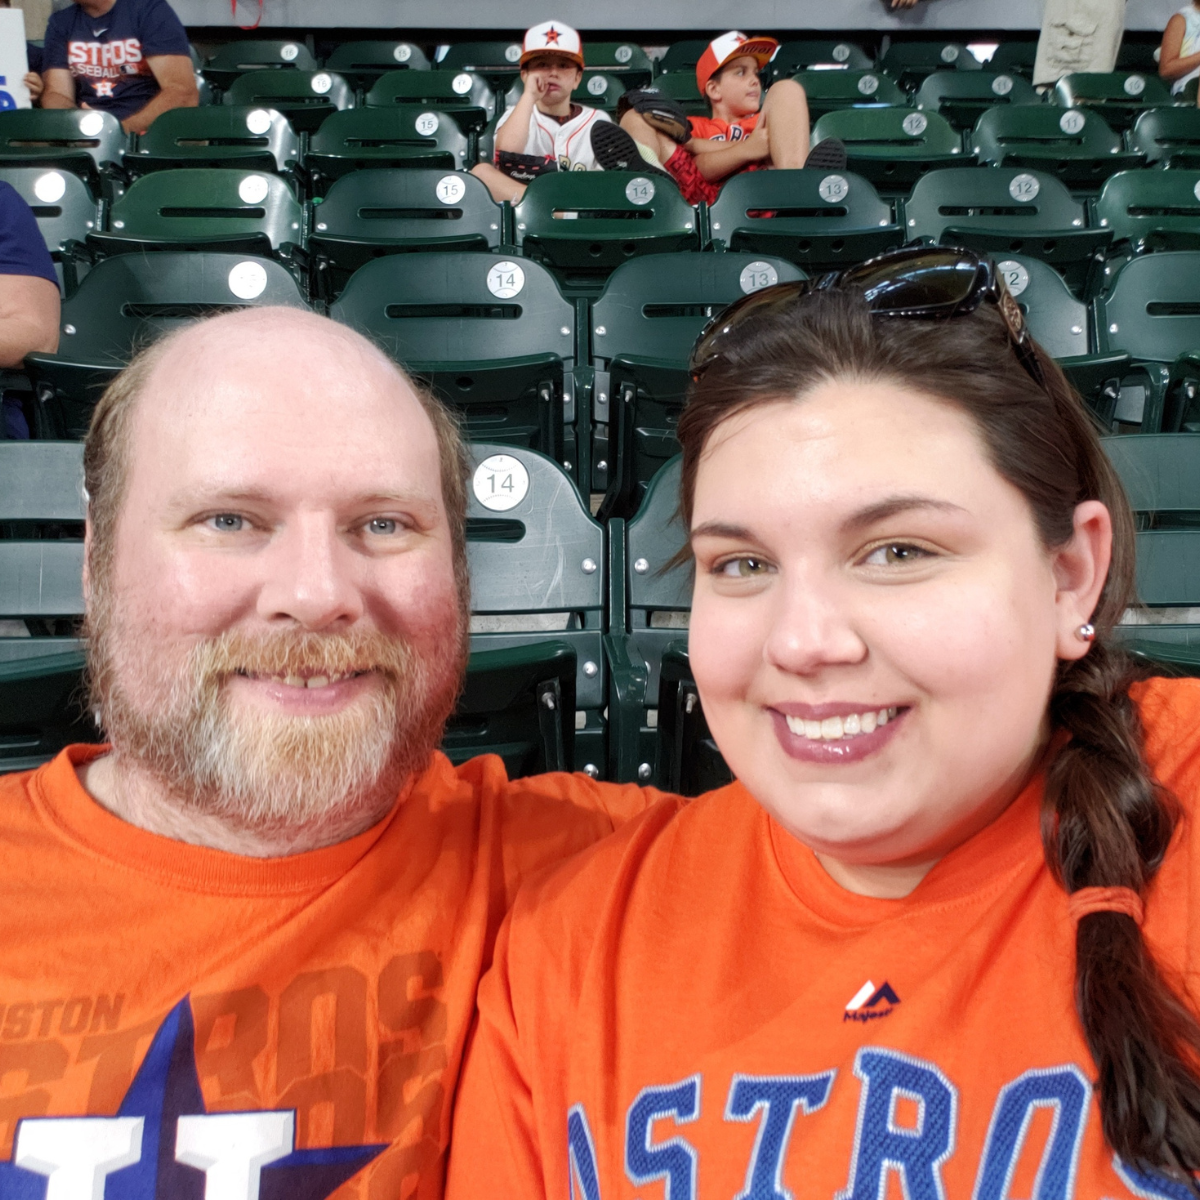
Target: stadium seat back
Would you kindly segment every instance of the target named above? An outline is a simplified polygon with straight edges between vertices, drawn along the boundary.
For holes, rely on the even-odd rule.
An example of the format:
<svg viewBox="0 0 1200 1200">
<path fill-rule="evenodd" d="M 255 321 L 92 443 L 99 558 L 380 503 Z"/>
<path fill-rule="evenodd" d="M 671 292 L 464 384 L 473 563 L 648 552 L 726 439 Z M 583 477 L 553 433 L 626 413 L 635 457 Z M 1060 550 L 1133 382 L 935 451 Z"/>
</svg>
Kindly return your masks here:
<svg viewBox="0 0 1200 1200">
<path fill-rule="evenodd" d="M 1110 289 L 1097 303 L 1102 319 L 1099 324 L 1099 342 L 1102 350 L 1124 350 L 1136 358 L 1171 364 L 1178 356 L 1195 351 L 1200 345 L 1200 250 L 1148 254 L 1132 259 L 1120 269 Z"/>
<path fill-rule="evenodd" d="M 1143 154 L 1150 164 L 1173 168 L 1200 169 L 1200 110 L 1193 104 L 1189 107 L 1163 107 L 1147 109 L 1138 117 L 1129 134 L 1130 148 Z"/>
<path fill-rule="evenodd" d="M 1142 164 L 1142 155 L 1124 150 L 1121 139 L 1097 113 L 1084 109 L 1064 109 L 1050 105 L 1016 105 L 990 109 L 981 115 L 970 137 L 973 152 L 981 162 L 1002 166 L 1024 166 L 1054 174 L 1074 192 L 1097 191 L 1107 176 Z"/>
<path fill-rule="evenodd" d="M 470 438 L 536 449 L 560 460 L 563 454 L 565 391 L 574 355 L 574 306 L 563 297 L 549 272 L 534 262 L 473 253 L 434 252 L 377 258 L 358 269 L 330 310 L 330 315 L 375 340 L 408 369 L 428 380 L 443 398 L 463 412 Z"/>
<path fill-rule="evenodd" d="M 155 248 L 226 250 L 267 255 L 302 242 L 302 209 L 287 183 L 274 174 L 211 168 L 190 168 L 149 174 L 137 179 L 111 208 L 108 230 L 90 235 L 88 243 L 108 254 L 126 253 Z"/>
<path fill-rule="evenodd" d="M 138 135 L 135 148 L 125 158 L 126 165 L 136 173 L 190 167 L 215 166 L 281 173 L 293 173 L 300 159 L 300 138 L 286 118 L 275 109 L 249 106 L 234 107 L 212 106 L 173 109 L 161 114 L 145 133 Z"/>
<path fill-rule="evenodd" d="M 635 87 L 650 83 L 654 75 L 654 66 L 642 47 L 634 42 L 585 42 L 583 44 L 583 53 L 588 73 L 595 71 L 622 78 L 627 87 Z"/>
<path fill-rule="evenodd" d="M 908 107 L 908 97 L 889 76 L 874 70 L 827 70 L 809 69 L 798 72 L 793 78 L 805 88 L 811 119 L 816 120 L 826 113 L 840 109 L 891 106 Z"/>
<path fill-rule="evenodd" d="M 873 109 L 846 109 L 827 113 L 815 123 L 812 135 L 814 144 L 831 137 L 841 139 L 846 145 L 849 169 L 867 178 L 883 194 L 906 193 L 920 176 L 930 169 L 970 163 L 970 157 L 962 153 L 962 138 L 942 115 L 901 108 L 877 108 Z"/>
<path fill-rule="evenodd" d="M 288 40 L 257 39 L 231 42 L 220 47 L 202 68 L 205 78 L 215 87 L 225 89 L 244 73 L 285 69 L 307 71 L 316 71 L 319 65 L 304 43 Z"/>
<path fill-rule="evenodd" d="M 316 289 L 326 297 L 340 291 L 350 273 L 373 258 L 410 251 L 441 250 L 496 250 L 502 241 L 503 211 L 492 199 L 483 183 L 468 173 L 418 169 L 380 169 L 355 172 L 336 181 L 320 204 L 314 206 L 309 242 L 318 275 L 330 274 L 331 284 Z"/>
<path fill-rule="evenodd" d="M 495 95 L 483 75 L 468 72 L 422 71 L 396 70 L 380 76 L 366 96 L 366 104 L 371 107 L 418 106 L 422 109 L 435 109 L 450 115 L 466 130 L 479 129 L 496 116 L 497 103 Z"/>
<path fill-rule="evenodd" d="M 1111 230 L 1087 229 L 1085 208 L 1053 174 L 1013 167 L 983 167 L 960 170 L 932 171 L 918 181 L 905 205 L 906 236 L 966 247 L 995 256 L 1030 255 L 1053 265 L 1082 296 L 1096 277 L 1100 257 L 1112 240 Z"/>
<path fill-rule="evenodd" d="M 105 174 L 119 168 L 127 145 L 127 136 L 116 118 L 110 113 L 79 109 L 14 109 L 0 113 L 0 166 L 55 168 L 81 175 L 88 183 L 94 196 L 99 198 Z"/>
<path fill-rule="evenodd" d="M 1104 438 L 1103 447 L 1117 470 L 1131 507 L 1138 516 L 1140 524 L 1159 527 L 1181 521 L 1194 527 L 1200 524 L 1200 433 L 1170 433 Z"/>
<path fill-rule="evenodd" d="M 10 167 L 0 164 L 0 180 L 9 183 L 32 209 L 45 242 L 52 255 L 59 258 L 69 242 L 82 242 L 96 226 L 98 216 L 97 205 L 83 180 L 73 173 L 52 168 L 28 167 Z"/>
<path fill-rule="evenodd" d="M 657 79 L 666 74 L 691 74 L 694 82 L 696 65 L 709 44 L 708 40 L 700 38 L 678 40 L 672 43 L 657 64 Z"/>
<path fill-rule="evenodd" d="M 982 65 L 964 44 L 956 42 L 926 41 L 894 41 L 885 52 L 880 62 L 881 69 L 890 75 L 907 91 L 914 91 L 926 76 L 938 71 L 982 71 Z"/>
<path fill-rule="evenodd" d="M 225 104 L 240 106 L 257 106 L 274 108 L 283 114 L 298 132 L 315 131 L 331 113 L 352 108 L 357 104 L 354 90 L 345 78 L 328 70 L 298 71 L 254 71 L 241 76 L 230 85 L 223 98 Z"/>
<path fill-rule="evenodd" d="M 395 70 L 428 71 L 431 65 L 421 48 L 411 42 L 384 40 L 362 40 L 342 43 L 326 59 L 326 67 L 347 79 L 353 86 L 367 91 L 381 75 Z"/>
<path fill-rule="evenodd" d="M 728 179 L 709 211 L 709 225 L 712 238 L 732 250 L 780 256 L 811 270 L 829 270 L 859 262 L 897 246 L 907 240 L 903 229 L 894 221 L 890 204 L 880 198 L 868 180 L 848 172 L 799 171 L 781 170 L 738 173 Z"/>
<path fill-rule="evenodd" d="M 598 726 L 606 685 L 601 644 L 606 590 L 603 529 L 592 517 L 572 480 L 558 463 L 532 451 L 495 443 L 470 445 L 473 470 L 468 499 L 468 547 L 472 585 L 472 653 L 539 649 L 560 663 L 564 645 L 570 649 L 569 695 L 557 696 L 549 712 L 560 717 L 568 756 L 564 769 L 571 769 L 570 743 L 574 740 L 576 709 L 594 713 L 593 727 Z M 592 760 L 597 770 L 603 763 L 603 747 Z"/>
<path fill-rule="evenodd" d="M 596 490 L 607 490 L 604 515 L 632 516 L 648 481 L 679 449 L 674 433 L 689 380 L 686 365 L 694 341 L 708 321 L 732 301 L 774 283 L 806 278 L 804 271 L 781 259 L 731 251 L 723 253 L 684 253 L 648 256 L 627 262 L 613 273 L 600 297 L 592 304 L 592 350 L 596 371 L 593 416 L 598 438 L 592 461 L 608 463 L 593 479 Z"/>
<path fill-rule="evenodd" d="M 600 279 L 623 262 L 638 255 L 699 248 L 698 217 L 671 180 L 629 172 L 555 172 L 535 178 L 514 210 L 517 241 L 525 255 L 562 270 L 569 281 Z"/>
<path fill-rule="evenodd" d="M 863 71 L 875 69 L 874 57 L 858 44 L 840 40 L 807 40 L 783 41 L 766 70 L 771 82 L 790 77 L 798 72 L 819 68 L 831 70 Z"/>
<path fill-rule="evenodd" d="M 1137 533 L 1136 573 L 1138 598 L 1151 607 L 1168 607 L 1191 608 L 1200 607 L 1200 530 L 1157 529 Z M 1139 626 L 1130 631 L 1140 643 L 1144 635 L 1154 632 Z"/>
<path fill-rule="evenodd" d="M 23 624 L 25 637 L 0 633 L 0 773 L 31 769 L 48 759 L 70 742 L 97 740 L 97 733 L 83 706 L 83 647 L 74 627 L 83 610 L 82 577 L 84 511 L 81 444 L 73 443 L 0 441 L 0 525 L 6 536 L 0 537 L 0 622 Z"/>
<path fill-rule="evenodd" d="M 1090 349 L 1087 306 L 1072 293 L 1059 273 L 1040 259 L 1024 255 L 1001 256 L 997 254 L 997 268 L 1023 312 L 1030 331 L 1041 346 L 1058 360 L 1088 355 Z"/>
<path fill-rule="evenodd" d="M 83 438 L 96 398 L 136 350 L 183 322 L 228 309 L 267 305 L 307 308 L 293 276 L 276 261 L 234 254 L 161 252 L 153 254 L 125 254 L 100 261 L 83 279 L 77 292 L 63 303 L 59 350 L 54 354 L 31 354 L 25 361 L 41 401 L 36 407 L 39 438 Z"/>
<path fill-rule="evenodd" d="M 487 78 L 494 90 L 503 91 L 520 72 L 519 61 L 522 51 L 521 41 L 492 41 L 488 42 L 463 42 L 450 45 L 445 57 L 434 63 L 434 68 L 443 71 L 460 72 L 464 71 L 475 72 Z"/>
<path fill-rule="evenodd" d="M 450 114 L 416 105 L 397 106 L 390 108 L 364 108 L 333 114 L 312 137 L 306 157 L 306 162 L 318 191 L 328 181 L 357 170 L 373 167 L 416 167 L 458 170 L 471 166 L 469 139 Z"/>
<path fill-rule="evenodd" d="M 1019 74 L 1028 79 L 1032 78 L 1036 58 L 1037 40 L 1015 41 L 1001 41 L 985 68 L 992 71 Z"/>
<path fill-rule="evenodd" d="M 1135 251 L 1166 249 L 1200 249 L 1200 170 L 1173 169 L 1162 171 L 1141 170 L 1120 172 L 1107 180 L 1094 207 L 1094 215 L 1101 225 L 1112 230 L 1115 239 L 1129 241 Z"/>
<path fill-rule="evenodd" d="M 1152 107 L 1172 105 L 1172 98 L 1167 87 L 1156 73 L 1115 71 L 1108 73 L 1071 73 L 1058 80 L 1053 95 L 1054 103 L 1064 108 L 1092 110 L 1098 112 L 1114 130 L 1129 129 L 1141 112 Z"/>
<path fill-rule="evenodd" d="M 914 97 L 915 107 L 940 113 L 956 128 L 966 130 L 972 129 L 982 112 L 997 106 L 1040 104 L 1042 99 L 1027 80 L 1018 74 L 983 70 L 978 72 L 966 71 L 936 71 L 923 80 Z"/>
</svg>

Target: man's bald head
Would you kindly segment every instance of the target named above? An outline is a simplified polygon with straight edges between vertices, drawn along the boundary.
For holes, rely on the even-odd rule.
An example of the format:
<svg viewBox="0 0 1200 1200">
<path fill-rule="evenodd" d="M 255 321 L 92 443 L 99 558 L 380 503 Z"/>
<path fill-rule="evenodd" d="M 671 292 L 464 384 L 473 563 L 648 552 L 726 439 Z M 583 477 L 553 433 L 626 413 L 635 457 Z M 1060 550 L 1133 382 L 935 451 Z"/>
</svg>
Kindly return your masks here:
<svg viewBox="0 0 1200 1200">
<path fill-rule="evenodd" d="M 304 310 L 272 306 L 227 312 L 171 331 L 137 355 L 105 391 L 94 412 L 85 444 L 84 463 L 90 533 L 88 568 L 92 580 L 101 579 L 112 560 L 113 539 L 131 468 L 136 412 L 151 403 L 170 413 L 182 403 L 201 404 L 213 390 L 250 384 L 265 376 L 277 383 L 280 371 L 300 371 L 306 385 L 362 392 L 372 387 L 402 403 L 415 397 L 436 440 L 442 495 L 453 541 L 456 578 L 464 606 L 467 602 L 469 582 L 465 537 L 468 463 L 456 418 L 429 390 L 414 380 L 370 341 L 343 325 Z"/>
</svg>

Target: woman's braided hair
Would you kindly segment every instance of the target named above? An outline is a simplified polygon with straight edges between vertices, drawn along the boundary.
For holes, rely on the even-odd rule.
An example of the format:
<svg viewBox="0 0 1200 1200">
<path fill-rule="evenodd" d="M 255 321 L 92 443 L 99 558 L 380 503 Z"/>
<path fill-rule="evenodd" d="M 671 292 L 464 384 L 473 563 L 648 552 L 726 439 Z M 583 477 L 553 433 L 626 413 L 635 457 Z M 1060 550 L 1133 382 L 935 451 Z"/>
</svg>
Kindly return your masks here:
<svg viewBox="0 0 1200 1200">
<path fill-rule="evenodd" d="M 1060 663 L 1048 708 L 1052 726 L 1068 735 L 1047 767 L 1041 830 L 1047 864 L 1068 893 L 1095 886 L 1125 886 L 1143 896 L 1164 859 L 1178 819 L 1177 808 L 1144 764 L 1142 723 L 1128 687 L 1142 672 L 1113 644 L 1112 632 L 1134 595 L 1134 523 L 1121 485 L 1101 446 L 1093 420 L 1051 357 L 1037 350 L 1047 384 L 1040 388 L 1018 363 L 1000 314 L 988 303 L 969 315 L 939 322 L 873 317 L 861 295 L 841 290 L 805 293 L 790 306 L 749 316 L 692 388 L 678 430 L 683 452 L 681 508 L 690 525 L 699 459 L 714 428 L 736 413 L 839 379 L 887 381 L 940 399 L 972 417 L 997 472 L 1024 495 L 1048 551 L 1070 540 L 1076 505 L 1091 498 L 1107 505 L 1114 527 L 1112 564 L 1092 620 L 1097 634 L 1085 658 Z M 1188 1005 L 1172 991 L 1151 957 L 1135 919 L 1104 910 L 1081 917 L 1076 934 L 1076 1008 L 1096 1069 L 1103 1132 L 1110 1147 L 1130 1166 L 1160 1170 L 1189 1184 L 1200 1167 L 1200 1028 Z"/>
</svg>

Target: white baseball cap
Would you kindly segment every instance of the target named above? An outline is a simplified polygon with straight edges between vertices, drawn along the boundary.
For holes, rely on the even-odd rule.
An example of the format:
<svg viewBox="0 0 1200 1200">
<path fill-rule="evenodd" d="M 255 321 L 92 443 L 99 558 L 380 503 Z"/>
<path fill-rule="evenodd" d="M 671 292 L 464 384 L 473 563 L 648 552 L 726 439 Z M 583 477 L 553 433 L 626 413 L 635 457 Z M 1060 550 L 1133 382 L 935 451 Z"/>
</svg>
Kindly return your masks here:
<svg viewBox="0 0 1200 1200">
<path fill-rule="evenodd" d="M 558 54 L 573 61 L 581 68 L 585 66 L 580 36 L 576 30 L 560 21 L 550 20 L 534 26 L 526 32 L 520 62 L 522 66 L 531 59 L 541 54 L 550 53 Z"/>
</svg>

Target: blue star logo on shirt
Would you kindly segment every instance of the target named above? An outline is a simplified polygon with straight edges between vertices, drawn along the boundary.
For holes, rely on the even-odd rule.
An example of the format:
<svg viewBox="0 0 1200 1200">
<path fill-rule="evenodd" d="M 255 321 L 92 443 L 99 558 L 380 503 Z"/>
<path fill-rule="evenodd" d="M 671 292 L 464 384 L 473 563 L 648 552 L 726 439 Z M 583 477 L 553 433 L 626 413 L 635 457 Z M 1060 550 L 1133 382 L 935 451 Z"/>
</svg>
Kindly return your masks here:
<svg viewBox="0 0 1200 1200">
<path fill-rule="evenodd" d="M 208 1114 L 195 1063 L 193 1022 L 189 999 L 185 998 L 164 1019 L 115 1117 L 23 1118 L 16 1127 L 11 1161 L 0 1163 L 0 1200 L 323 1200 L 387 1148 L 387 1143 L 306 1150 L 295 1150 L 295 1113 L 291 1109 Z"/>
</svg>

